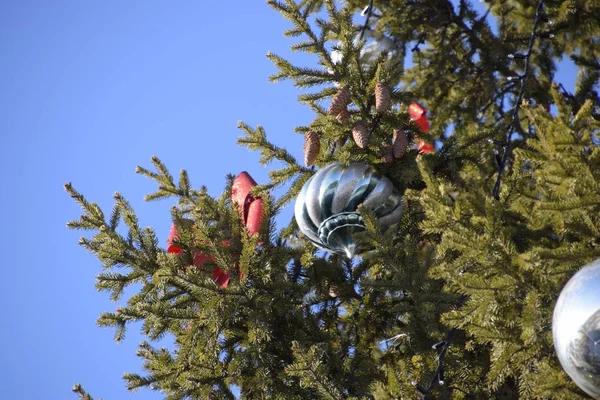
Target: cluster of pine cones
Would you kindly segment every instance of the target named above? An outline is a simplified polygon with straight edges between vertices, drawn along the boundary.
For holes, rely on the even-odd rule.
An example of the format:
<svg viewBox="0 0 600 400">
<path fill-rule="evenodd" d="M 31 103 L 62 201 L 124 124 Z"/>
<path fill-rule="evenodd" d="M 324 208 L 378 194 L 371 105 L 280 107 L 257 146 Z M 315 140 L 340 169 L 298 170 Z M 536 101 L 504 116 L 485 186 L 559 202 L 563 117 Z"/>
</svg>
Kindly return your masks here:
<svg viewBox="0 0 600 400">
<path fill-rule="evenodd" d="M 403 157 L 407 150 L 408 146 L 408 138 L 406 133 L 400 129 L 395 129 L 393 133 L 393 140 L 391 145 L 387 145 L 383 151 L 382 160 L 386 163 L 392 163 L 394 159 L 399 159 Z M 341 122 L 350 119 L 350 114 L 347 107 L 351 102 L 351 96 L 348 87 L 343 87 L 335 94 L 327 111 L 329 115 L 335 116 L 337 120 Z M 308 167 L 315 162 L 320 150 L 320 141 L 317 133 L 311 130 L 305 134 L 304 150 L 305 162 Z M 391 108 L 391 94 L 390 89 L 381 83 L 377 83 L 375 89 L 375 103 L 376 111 L 381 114 L 385 113 Z M 358 121 L 354 123 L 352 130 L 352 136 L 356 144 L 359 148 L 363 149 L 367 146 L 370 135 L 368 125 L 362 121 Z"/>
</svg>

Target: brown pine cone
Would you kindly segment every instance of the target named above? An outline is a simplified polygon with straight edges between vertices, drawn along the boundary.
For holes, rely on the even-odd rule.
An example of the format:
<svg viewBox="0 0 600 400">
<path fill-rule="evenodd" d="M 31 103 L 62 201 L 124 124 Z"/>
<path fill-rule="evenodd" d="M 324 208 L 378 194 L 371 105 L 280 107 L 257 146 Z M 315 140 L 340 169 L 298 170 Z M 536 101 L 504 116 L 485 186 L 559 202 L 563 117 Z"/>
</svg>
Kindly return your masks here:
<svg viewBox="0 0 600 400">
<path fill-rule="evenodd" d="M 319 154 L 320 148 L 320 140 L 317 134 L 313 131 L 310 131 L 305 134 L 304 151 L 304 157 L 306 166 L 311 166 L 314 162 Z"/>
<path fill-rule="evenodd" d="M 407 151 L 408 145 L 408 139 L 407 134 L 403 131 L 399 129 L 394 129 L 393 134 L 393 142 L 392 147 L 393 153 L 393 157 L 397 159 L 401 159 Z"/>
<path fill-rule="evenodd" d="M 387 164 L 391 164 L 394 160 L 393 153 L 392 145 L 386 145 L 383 150 L 382 155 L 382 161 Z"/>
<path fill-rule="evenodd" d="M 375 91 L 376 109 L 378 113 L 385 113 L 390 109 L 391 105 L 391 94 L 389 89 L 381 83 L 376 83 Z"/>
<path fill-rule="evenodd" d="M 367 125 L 363 121 L 358 121 L 353 125 L 352 133 L 354 140 L 359 148 L 363 149 L 367 146 L 369 137 L 369 133 Z"/>
<path fill-rule="evenodd" d="M 347 87 L 343 87 L 335 94 L 328 109 L 328 114 L 336 116 L 342 112 L 342 110 L 346 108 L 351 101 L 350 92 Z"/>
<path fill-rule="evenodd" d="M 339 122 L 343 122 L 349 119 L 351 115 L 350 114 L 345 106 L 339 114 L 337 114 L 336 118 Z"/>
</svg>

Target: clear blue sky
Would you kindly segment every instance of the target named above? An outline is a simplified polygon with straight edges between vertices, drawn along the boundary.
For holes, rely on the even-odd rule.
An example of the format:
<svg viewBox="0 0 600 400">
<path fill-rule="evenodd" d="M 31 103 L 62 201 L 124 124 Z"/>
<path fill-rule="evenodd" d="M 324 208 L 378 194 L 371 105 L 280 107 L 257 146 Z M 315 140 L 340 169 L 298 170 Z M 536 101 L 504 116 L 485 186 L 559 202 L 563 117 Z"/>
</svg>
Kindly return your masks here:
<svg viewBox="0 0 600 400">
<path fill-rule="evenodd" d="M 3 178 L 0 194 L 0 216 L 5 225 L 0 238 L 3 269 L 0 297 L 1 317 L 0 342 L 3 346 L 0 368 L 0 399 L 75 399 L 69 389 L 79 381 L 94 395 L 109 400 L 162 398 L 149 390 L 128 395 L 121 377 L 124 372 L 140 372 L 140 360 L 134 355 L 141 339 L 138 326 L 132 326 L 124 344 L 113 343 L 113 330 L 96 328 L 95 322 L 100 313 L 117 307 L 94 289 L 95 274 L 101 270 L 99 262 L 76 244 L 80 234 L 66 229 L 65 222 L 79 216 L 79 209 L 61 188 L 69 180 L 92 201 L 109 210 L 115 190 L 125 194 L 137 211 L 142 225 L 155 227 L 163 243 L 169 231 L 171 202 L 143 203 L 143 195 L 155 189 L 153 183 L 134 173 L 135 165 L 149 166 L 150 157 L 157 154 L 175 174 L 182 168 L 188 169 L 194 185 L 206 184 L 214 196 L 222 191 L 225 174 L 247 170 L 260 182 L 265 182 L 268 170 L 258 165 L 258 155 L 236 145 L 238 119 L 253 125 L 263 124 L 271 138 L 301 159 L 302 137 L 293 133 L 293 127 L 311 122 L 312 112 L 295 102 L 297 93 L 290 83 L 270 84 L 267 78 L 275 70 L 264 54 L 269 51 L 289 56 L 289 42 L 281 33 L 290 25 L 262 1 L 197 2 L 127 1 L 45 1 L 17 0 L 0 2 L 0 172 Z"/>
</svg>

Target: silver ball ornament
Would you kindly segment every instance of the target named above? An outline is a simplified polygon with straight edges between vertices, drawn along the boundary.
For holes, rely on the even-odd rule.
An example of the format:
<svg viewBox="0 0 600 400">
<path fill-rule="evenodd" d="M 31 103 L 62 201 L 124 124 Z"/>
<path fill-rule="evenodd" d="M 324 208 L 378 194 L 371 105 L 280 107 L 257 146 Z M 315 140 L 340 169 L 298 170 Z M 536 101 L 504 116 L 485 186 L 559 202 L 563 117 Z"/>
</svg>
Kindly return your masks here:
<svg viewBox="0 0 600 400">
<path fill-rule="evenodd" d="M 554 310 L 552 325 L 554 346 L 560 362 L 564 370 L 579 387 L 595 399 L 600 399 L 600 259 L 589 264 L 579 271 L 570 279 L 561 292 Z"/>
<path fill-rule="evenodd" d="M 380 56 L 385 52 L 387 53 L 387 61 L 398 56 L 398 49 L 393 40 L 382 34 L 367 29 L 364 32 L 363 38 L 365 43 L 360 52 L 360 57 L 362 64 L 371 67 Z M 354 40 L 355 44 L 359 43 L 361 39 L 359 33 Z"/>
<path fill-rule="evenodd" d="M 385 52 L 388 54 L 385 63 L 389 64 L 394 60 L 399 61 L 397 57 L 401 57 L 400 49 L 393 40 L 381 33 L 366 29 L 361 40 L 360 31 L 356 34 L 353 40 L 354 45 L 357 46 L 363 38 L 366 41 L 361 49 L 359 58 L 363 69 L 371 68 L 380 55 Z M 343 56 L 342 51 L 335 49 L 331 52 L 332 63 L 337 64 L 343 61 Z M 334 72 L 329 68 L 330 73 Z"/>
<path fill-rule="evenodd" d="M 381 175 L 371 166 L 363 162 L 358 162 L 346 167 L 338 163 L 331 164 L 317 171 L 304 185 L 296 199 L 295 210 L 295 217 L 300 230 L 313 244 L 324 250 L 344 255 L 349 258 L 362 251 L 354 241 L 352 235 L 357 232 L 364 230 L 365 226 L 361 216 L 357 211 L 358 206 L 362 204 L 373 212 L 381 226 L 388 227 L 399 222 L 402 212 L 402 198 L 390 179 Z"/>
</svg>

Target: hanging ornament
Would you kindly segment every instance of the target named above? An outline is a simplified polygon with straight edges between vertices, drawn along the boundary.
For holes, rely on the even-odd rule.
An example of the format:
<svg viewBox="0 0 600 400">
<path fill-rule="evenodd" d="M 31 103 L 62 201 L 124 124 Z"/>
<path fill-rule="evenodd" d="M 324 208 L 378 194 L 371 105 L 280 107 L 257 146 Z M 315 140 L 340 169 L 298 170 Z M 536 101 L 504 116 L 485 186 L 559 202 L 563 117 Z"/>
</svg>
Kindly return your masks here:
<svg viewBox="0 0 600 400">
<path fill-rule="evenodd" d="M 329 106 L 328 111 L 329 115 L 337 116 L 349 105 L 351 101 L 350 92 L 348 87 L 343 87 L 337 91 L 332 100 Z"/>
<path fill-rule="evenodd" d="M 417 147 L 419 154 L 424 154 L 433 153 L 434 151 L 434 146 L 428 143 L 423 140 L 421 140 L 418 145 Z"/>
<path fill-rule="evenodd" d="M 367 146 L 369 137 L 369 133 L 367 125 L 363 121 L 359 121 L 354 124 L 352 131 L 352 135 L 354 140 L 359 148 L 363 149 Z"/>
<path fill-rule="evenodd" d="M 224 271 L 223 271 L 218 267 L 214 269 L 212 277 L 213 281 L 219 286 L 225 288 L 228 286 L 230 279 L 229 275 Z"/>
<path fill-rule="evenodd" d="M 408 139 L 407 134 L 403 131 L 399 129 L 394 129 L 393 134 L 393 142 L 392 147 L 393 153 L 393 157 L 397 159 L 401 159 L 407 151 L 408 145 Z"/>
<path fill-rule="evenodd" d="M 263 201 L 261 198 L 257 198 L 251 202 L 248 211 L 246 222 L 246 227 L 248 231 L 251 235 L 255 235 L 259 233 L 260 229 L 263 219 Z M 259 245 L 262 245 L 262 242 L 258 242 Z"/>
<path fill-rule="evenodd" d="M 346 256 L 350 258 L 366 249 L 358 248 L 352 236 L 356 232 L 362 231 L 365 227 L 361 216 L 357 211 L 358 206 L 362 204 L 373 212 L 382 227 L 388 227 L 399 222 L 402 212 L 402 198 L 390 179 L 381 175 L 371 166 L 363 162 L 358 162 L 346 167 L 338 163 L 331 164 L 321 169 L 306 182 L 296 200 L 295 209 L 295 218 L 302 233 L 319 248 Z"/>
<path fill-rule="evenodd" d="M 182 251 L 181 247 L 176 243 L 180 237 L 177 231 L 177 227 L 174 222 L 171 227 L 169 235 L 167 241 L 167 252 L 171 254 L 180 254 Z M 178 224 L 185 228 L 190 229 L 193 224 L 193 221 L 189 219 L 179 219 Z"/>
<path fill-rule="evenodd" d="M 398 59 L 400 53 L 400 49 L 393 40 L 381 33 L 366 28 L 362 37 L 360 32 L 357 32 L 353 40 L 353 44 L 357 47 L 362 38 L 366 41 L 360 51 L 359 58 L 363 68 L 371 68 L 378 58 L 385 52 L 387 53 L 386 63 L 388 63 L 394 59 Z M 340 49 L 341 43 L 338 42 L 337 46 L 338 47 L 331 52 L 331 59 L 334 65 L 343 61 L 343 55 Z"/>
<path fill-rule="evenodd" d="M 372 67 L 376 61 L 384 52 L 387 53 L 387 61 L 398 57 L 399 49 L 396 45 L 393 40 L 381 33 L 368 29 L 364 30 L 363 38 L 365 43 L 360 52 L 360 60 L 364 66 Z M 358 33 L 354 40 L 355 45 L 359 43 L 361 39 L 360 37 L 360 33 Z"/>
<path fill-rule="evenodd" d="M 181 247 L 175 243 L 180 238 L 177 229 L 177 225 L 173 222 L 167 242 L 167 252 L 171 254 L 176 254 L 178 255 L 182 253 Z M 230 279 L 228 274 L 217 267 L 214 268 L 213 275 L 213 281 L 219 286 L 225 288 L 227 287 Z M 197 252 L 193 252 L 193 257 L 192 255 L 194 265 L 199 269 L 201 269 L 206 261 L 214 261 L 214 258 L 209 255 Z M 189 219 L 180 219 L 179 224 L 188 228 L 192 228 L 193 221 Z M 230 241 L 224 241 L 223 244 L 228 246 Z"/>
<path fill-rule="evenodd" d="M 379 113 L 385 113 L 390 109 L 391 105 L 391 94 L 389 88 L 382 84 L 379 81 L 376 85 L 375 89 L 376 111 Z"/>
<path fill-rule="evenodd" d="M 261 225 L 263 217 L 263 207 L 261 198 L 253 196 L 250 192 L 252 188 L 257 185 L 256 181 L 245 171 L 243 171 L 234 179 L 232 187 L 232 203 L 238 206 L 242 222 L 251 234 L 257 234 Z"/>
<path fill-rule="evenodd" d="M 430 125 L 427 116 L 427 109 L 419 103 L 414 102 L 409 105 L 408 111 L 410 119 L 419 127 L 422 132 L 426 133 L 430 130 Z"/>
<path fill-rule="evenodd" d="M 308 166 L 312 166 L 317 157 L 319 153 L 320 149 L 320 141 L 318 135 L 314 131 L 310 131 L 305 134 L 304 149 L 303 147 L 304 153 L 305 164 Z"/>
<path fill-rule="evenodd" d="M 552 324 L 554 346 L 562 367 L 576 384 L 593 398 L 600 399 L 600 258 L 577 272 L 562 289 L 554 309 Z"/>
</svg>

